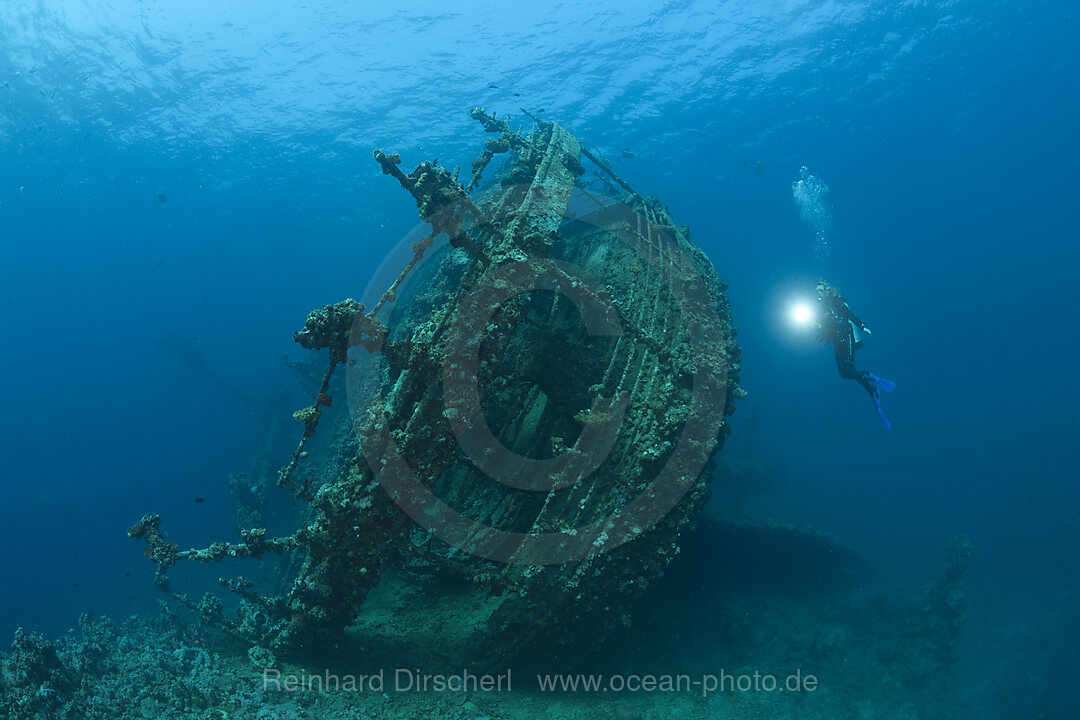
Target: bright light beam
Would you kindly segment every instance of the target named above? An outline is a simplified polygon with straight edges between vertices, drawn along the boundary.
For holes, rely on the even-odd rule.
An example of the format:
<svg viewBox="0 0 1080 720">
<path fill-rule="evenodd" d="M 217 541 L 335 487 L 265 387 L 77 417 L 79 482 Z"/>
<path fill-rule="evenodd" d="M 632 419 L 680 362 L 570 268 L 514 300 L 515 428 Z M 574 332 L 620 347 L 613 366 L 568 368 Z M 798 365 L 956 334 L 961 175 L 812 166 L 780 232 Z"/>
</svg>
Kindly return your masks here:
<svg viewBox="0 0 1080 720">
<path fill-rule="evenodd" d="M 793 323 L 798 326 L 807 327 L 811 324 L 814 314 L 812 307 L 807 302 L 797 302 L 790 308 L 790 318 Z"/>
</svg>

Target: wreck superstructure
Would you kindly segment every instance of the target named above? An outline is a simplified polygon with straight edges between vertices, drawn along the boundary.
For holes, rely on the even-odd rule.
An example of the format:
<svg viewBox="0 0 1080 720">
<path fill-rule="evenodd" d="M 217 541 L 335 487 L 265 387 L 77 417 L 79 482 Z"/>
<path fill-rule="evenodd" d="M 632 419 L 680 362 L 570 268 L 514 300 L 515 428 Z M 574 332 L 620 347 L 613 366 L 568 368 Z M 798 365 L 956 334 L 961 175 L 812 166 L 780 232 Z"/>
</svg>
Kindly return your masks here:
<svg viewBox="0 0 1080 720">
<path fill-rule="evenodd" d="M 245 529 L 239 542 L 183 551 L 163 536 L 158 515 L 146 516 L 128 532 L 147 541 L 147 553 L 158 565 L 156 585 L 210 622 L 257 645 L 283 651 L 313 648 L 343 632 L 387 569 L 404 564 L 468 581 L 487 601 L 487 613 L 469 635 L 477 656 L 494 665 L 530 657 L 582 658 L 629 617 L 630 608 L 679 550 L 679 538 L 707 499 L 712 457 L 722 444 L 737 387 L 738 352 L 722 279 L 658 199 L 641 196 L 563 127 L 538 120 L 526 135 L 477 107 L 472 114 L 491 135 L 466 184 L 448 169 L 427 161 L 405 174 L 399 156 L 376 150 L 374 159 L 412 195 L 431 233 L 412 245 L 412 259 L 371 308 L 350 299 L 312 312 L 294 339 L 307 349 L 327 351 L 330 363 L 313 403 L 295 414 L 304 425 L 302 439 L 278 480 L 311 509 L 293 533 L 273 538 L 262 528 Z M 212 594 L 197 600 L 174 588 L 167 570 L 179 561 L 215 562 L 268 554 L 290 555 L 295 566 L 280 588 L 258 588 L 242 577 L 221 579 L 241 599 L 234 613 Z M 586 162 L 622 191 L 619 199 L 594 192 L 584 183 Z M 315 433 L 335 438 L 313 450 Z M 488 188 L 480 189 L 485 171 L 495 175 Z M 497 173 L 489 165 L 505 154 Z"/>
</svg>

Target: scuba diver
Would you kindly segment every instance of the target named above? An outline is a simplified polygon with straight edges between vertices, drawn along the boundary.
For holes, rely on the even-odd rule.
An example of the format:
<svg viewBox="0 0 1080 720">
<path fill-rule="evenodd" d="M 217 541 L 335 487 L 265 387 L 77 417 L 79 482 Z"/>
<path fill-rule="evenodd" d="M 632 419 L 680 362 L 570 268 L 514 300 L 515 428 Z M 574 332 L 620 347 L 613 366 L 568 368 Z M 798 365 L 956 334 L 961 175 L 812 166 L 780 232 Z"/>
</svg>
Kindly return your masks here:
<svg viewBox="0 0 1080 720">
<path fill-rule="evenodd" d="M 876 411 L 886 430 L 891 430 L 891 425 L 881 409 L 880 398 L 880 391 L 892 392 L 896 385 L 891 381 L 881 378 L 866 370 L 858 370 L 855 366 L 855 353 L 863 344 L 860 333 L 870 336 L 871 332 L 867 327 L 849 308 L 844 298 L 837 289 L 822 281 L 817 284 L 817 297 L 821 310 L 816 328 L 818 338 L 827 343 L 832 343 L 838 370 L 843 378 L 856 380 L 871 396 Z"/>
</svg>

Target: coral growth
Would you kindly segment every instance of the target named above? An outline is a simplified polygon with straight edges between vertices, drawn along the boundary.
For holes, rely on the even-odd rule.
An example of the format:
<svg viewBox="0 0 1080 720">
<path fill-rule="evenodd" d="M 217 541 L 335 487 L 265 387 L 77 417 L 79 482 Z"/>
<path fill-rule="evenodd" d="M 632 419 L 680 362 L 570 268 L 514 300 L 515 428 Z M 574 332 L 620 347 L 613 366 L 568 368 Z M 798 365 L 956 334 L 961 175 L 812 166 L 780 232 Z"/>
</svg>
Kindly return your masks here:
<svg viewBox="0 0 1080 720">
<path fill-rule="evenodd" d="M 628 617 L 629 610 L 678 551 L 679 535 L 707 499 L 712 457 L 727 433 L 725 415 L 733 410 L 739 356 L 722 279 L 658 199 L 644 197 L 600 164 L 628 192 L 622 204 L 588 202 L 585 215 L 569 211 L 587 153 L 575 137 L 555 123 L 540 123 L 525 137 L 477 107 L 472 115 L 491 133 L 468 189 L 435 161 L 403 173 L 400 156 L 375 150 L 375 160 L 413 196 L 432 233 L 413 245 L 413 257 L 373 309 L 349 299 L 313 311 L 293 338 L 306 349 L 328 351 L 329 365 L 311 404 L 295 413 L 303 434 L 278 482 L 311 508 L 306 524 L 288 536 L 273 538 L 262 528 L 245 528 L 240 541 L 181 552 L 162 535 L 158 516 L 147 516 L 130 531 L 158 565 L 158 587 L 215 625 L 251 643 L 285 654 L 339 638 L 389 567 L 404 565 L 469 583 L 478 595 L 496 599 L 475 632 L 476 655 L 495 665 L 527 656 L 584 658 Z M 212 562 L 286 552 L 296 561 L 281 594 L 261 592 L 244 576 L 221 581 L 242 600 L 235 614 L 206 599 L 198 602 L 172 587 L 165 572 L 178 561 Z M 336 367 L 366 366 L 375 394 L 346 413 L 327 413 L 344 391 L 333 379 Z M 496 188 L 479 199 L 469 196 L 492 155 L 511 152 Z M 337 441 L 326 444 L 316 464 L 309 444 L 327 421 Z M 421 261 L 442 234 L 450 240 L 420 271 Z M 423 282 L 405 283 L 413 273 L 425 273 Z"/>
</svg>

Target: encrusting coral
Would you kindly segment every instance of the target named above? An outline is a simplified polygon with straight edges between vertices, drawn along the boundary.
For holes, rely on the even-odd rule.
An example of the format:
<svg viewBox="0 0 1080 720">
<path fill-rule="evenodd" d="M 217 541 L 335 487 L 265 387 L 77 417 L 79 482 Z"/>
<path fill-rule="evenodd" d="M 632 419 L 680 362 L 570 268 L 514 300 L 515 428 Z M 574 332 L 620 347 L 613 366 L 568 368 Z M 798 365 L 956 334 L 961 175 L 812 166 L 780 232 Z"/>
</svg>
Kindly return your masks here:
<svg viewBox="0 0 1080 720">
<path fill-rule="evenodd" d="M 476 654 L 495 664 L 522 656 L 586 658 L 608 634 L 628 621 L 630 608 L 677 553 L 680 535 L 706 500 L 712 460 L 728 431 L 725 416 L 733 410 L 739 356 L 722 279 L 660 202 L 635 193 L 559 124 L 538 121 L 526 136 L 512 131 L 508 123 L 475 107 L 471 113 L 494 138 L 487 142 L 467 187 L 434 161 L 404 173 L 399 155 L 375 150 L 374 159 L 411 194 L 432 233 L 412 245 L 413 257 L 372 309 L 351 299 L 314 310 L 293 338 L 305 349 L 328 351 L 329 363 L 312 404 L 296 412 L 303 434 L 278 482 L 310 507 L 307 522 L 288 535 L 271 538 L 263 528 L 246 528 L 239 543 L 218 542 L 204 549 L 181 550 L 162 534 L 158 515 L 148 515 L 129 530 L 157 565 L 156 586 L 216 626 L 261 647 L 290 653 L 338 637 L 391 564 L 405 564 L 447 577 L 463 578 L 492 600 L 490 616 L 475 631 Z M 261 593 L 244 577 L 220 580 L 242 599 L 234 615 L 207 598 L 197 601 L 172 586 L 167 570 L 179 561 L 214 562 L 284 553 L 300 560 L 280 593 Z M 578 185 L 582 157 L 593 160 L 628 192 L 620 199 L 596 197 Z M 359 403 L 332 376 L 343 365 L 358 376 L 365 367 L 373 392 Z M 337 438 L 314 472 L 309 444 L 329 416 Z M 489 190 L 473 193 L 493 156 L 510 153 Z M 350 412 L 338 411 L 343 392 Z"/>
</svg>

